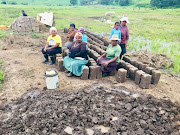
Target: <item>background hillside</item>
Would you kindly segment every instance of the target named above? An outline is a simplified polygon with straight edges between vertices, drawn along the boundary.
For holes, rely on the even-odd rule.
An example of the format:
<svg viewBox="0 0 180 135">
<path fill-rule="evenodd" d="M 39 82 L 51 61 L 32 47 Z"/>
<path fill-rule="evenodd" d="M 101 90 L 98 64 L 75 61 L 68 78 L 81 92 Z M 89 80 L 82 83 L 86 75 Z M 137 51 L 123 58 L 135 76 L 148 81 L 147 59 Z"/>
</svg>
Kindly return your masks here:
<svg viewBox="0 0 180 135">
<path fill-rule="evenodd" d="M 52 5 L 57 6 L 66 6 L 70 5 L 70 0 L 55 0 L 57 1 L 53 0 L 45 0 L 47 1 L 41 0 L 0 0 L 0 4 L 2 2 L 6 2 L 8 4 L 12 4 L 14 2 L 15 4 L 22 5 L 20 4 L 25 5 L 49 5 L 54 6 Z M 131 0 L 131 5 L 144 4 L 149 4 L 150 2 L 150 0 Z M 97 3 L 101 0 L 94 0 L 93 4 L 99 4 Z M 80 0 L 78 0 L 79 5 L 80 4 Z M 115 4 L 115 0 L 114 0 L 113 4 Z"/>
</svg>

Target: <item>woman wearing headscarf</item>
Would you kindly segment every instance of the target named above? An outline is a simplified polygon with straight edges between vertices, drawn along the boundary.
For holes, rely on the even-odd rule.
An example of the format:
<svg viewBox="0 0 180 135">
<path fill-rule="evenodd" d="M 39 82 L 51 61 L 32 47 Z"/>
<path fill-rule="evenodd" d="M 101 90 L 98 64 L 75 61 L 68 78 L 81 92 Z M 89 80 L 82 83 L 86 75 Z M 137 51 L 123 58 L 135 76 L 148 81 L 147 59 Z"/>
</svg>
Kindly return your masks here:
<svg viewBox="0 0 180 135">
<path fill-rule="evenodd" d="M 121 49 L 119 45 L 118 46 L 118 42 L 120 39 L 119 40 L 118 35 L 114 34 L 110 40 L 111 40 L 111 44 L 108 47 L 105 53 L 97 59 L 97 63 L 100 67 L 101 65 L 101 69 L 103 73 L 103 77 L 108 76 L 111 71 L 117 68 L 119 60 L 120 55 L 121 53 Z"/>
<path fill-rule="evenodd" d="M 87 51 L 86 47 L 87 43 L 83 41 L 82 40 L 82 33 L 78 32 L 79 33 L 76 33 L 75 37 L 76 41 L 74 42 L 73 43 L 70 49 L 69 50 L 70 52 L 68 57 L 67 55 L 64 59 L 63 67 L 64 66 L 70 73 L 66 76 L 70 77 L 74 75 L 78 76 L 82 76 L 81 75 L 85 66 L 88 62 Z"/>
<path fill-rule="evenodd" d="M 55 54 L 60 53 L 61 53 L 61 49 L 62 43 L 61 38 L 58 34 L 57 36 L 57 29 L 55 27 L 51 27 L 50 30 L 50 34 L 52 34 L 48 37 L 47 42 L 45 46 L 42 50 L 42 52 L 45 58 L 45 60 L 41 62 L 45 63 L 49 61 L 48 56 L 50 56 L 51 60 L 52 61 L 48 64 L 53 65 L 55 62 Z"/>
<path fill-rule="evenodd" d="M 75 28 L 75 24 L 70 24 L 70 29 L 67 35 L 67 41 L 64 46 L 65 48 L 66 46 L 69 50 L 71 48 L 73 41 L 74 37 L 77 32 Z"/>
<path fill-rule="evenodd" d="M 128 18 L 127 16 L 123 16 L 120 21 L 120 27 L 119 28 L 121 32 L 121 39 L 120 46 L 122 50 L 120 57 L 121 58 L 123 54 L 127 53 L 126 52 L 126 48 L 128 45 L 129 36 L 129 32 L 128 28 L 126 24 L 129 23 Z"/>
<path fill-rule="evenodd" d="M 85 31 L 83 27 L 81 27 L 78 29 L 79 30 L 77 31 L 82 33 L 82 41 L 86 42 L 87 44 L 88 40 L 87 42 L 87 37 L 85 33 L 84 35 L 84 31 Z M 73 41 L 76 41 L 75 37 Z"/>
</svg>

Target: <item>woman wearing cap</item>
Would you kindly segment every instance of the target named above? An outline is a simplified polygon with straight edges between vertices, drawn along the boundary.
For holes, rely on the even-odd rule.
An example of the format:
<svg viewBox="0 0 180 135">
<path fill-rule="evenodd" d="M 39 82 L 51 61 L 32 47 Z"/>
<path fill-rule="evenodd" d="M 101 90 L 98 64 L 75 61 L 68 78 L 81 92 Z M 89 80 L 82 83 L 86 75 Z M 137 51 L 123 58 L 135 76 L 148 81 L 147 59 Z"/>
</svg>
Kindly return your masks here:
<svg viewBox="0 0 180 135">
<path fill-rule="evenodd" d="M 87 42 L 87 37 L 84 33 L 84 31 L 85 31 L 83 27 L 81 27 L 78 29 L 79 30 L 77 31 L 82 33 L 82 41 L 86 42 L 87 44 L 88 40 Z M 76 41 L 75 37 L 73 41 Z"/>
<path fill-rule="evenodd" d="M 101 65 L 101 69 L 103 72 L 103 77 L 107 76 L 112 70 L 116 69 L 118 65 L 119 59 L 121 53 L 121 49 L 119 45 L 118 46 L 118 41 L 121 40 L 117 37 L 119 36 L 115 34 L 113 36 L 112 34 L 111 43 L 108 47 L 106 51 L 103 55 L 98 58 L 97 63 L 100 67 Z"/>
<path fill-rule="evenodd" d="M 121 32 L 121 40 L 120 44 L 122 51 L 120 57 L 121 58 L 123 54 L 127 53 L 126 52 L 126 48 L 128 45 L 129 35 L 129 31 L 127 26 L 126 25 L 128 22 L 129 24 L 128 17 L 127 16 L 123 16 L 120 21 L 120 27 L 119 28 Z"/>
<path fill-rule="evenodd" d="M 62 43 L 61 38 L 58 34 L 57 36 L 57 29 L 55 27 L 51 27 L 50 30 L 50 34 L 52 34 L 48 37 L 47 42 L 44 48 L 42 50 L 43 55 L 44 53 L 45 60 L 41 62 L 45 63 L 49 61 L 48 56 L 49 55 L 51 59 L 51 62 L 48 64 L 53 65 L 55 63 L 55 59 L 54 55 L 58 53 L 61 53 L 61 49 Z"/>
<path fill-rule="evenodd" d="M 70 29 L 67 35 L 67 40 L 68 40 L 65 44 L 64 46 L 68 48 L 69 49 L 70 49 L 73 42 L 74 37 L 77 32 L 75 29 L 75 24 L 70 24 Z"/>
<path fill-rule="evenodd" d="M 63 67 L 64 66 L 70 73 L 66 76 L 70 77 L 74 75 L 78 76 L 82 76 L 81 75 L 85 66 L 88 62 L 87 51 L 86 47 L 87 43 L 83 41 L 82 40 L 82 33 L 79 32 L 75 34 L 76 41 L 74 42 L 73 43 L 69 51 L 70 51 L 69 56 L 66 56 L 64 59 Z"/>
</svg>

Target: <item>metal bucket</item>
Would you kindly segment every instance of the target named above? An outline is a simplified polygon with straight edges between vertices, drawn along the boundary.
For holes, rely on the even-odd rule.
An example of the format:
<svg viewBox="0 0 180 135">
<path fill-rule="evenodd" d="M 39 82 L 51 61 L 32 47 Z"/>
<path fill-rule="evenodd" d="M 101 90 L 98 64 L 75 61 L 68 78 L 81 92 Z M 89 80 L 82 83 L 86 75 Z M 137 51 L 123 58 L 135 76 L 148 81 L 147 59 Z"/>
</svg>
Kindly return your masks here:
<svg viewBox="0 0 180 135">
<path fill-rule="evenodd" d="M 54 89 L 58 88 L 58 72 L 54 70 L 50 70 L 52 71 L 46 71 L 45 75 L 46 79 L 46 83 L 47 89 Z"/>
</svg>

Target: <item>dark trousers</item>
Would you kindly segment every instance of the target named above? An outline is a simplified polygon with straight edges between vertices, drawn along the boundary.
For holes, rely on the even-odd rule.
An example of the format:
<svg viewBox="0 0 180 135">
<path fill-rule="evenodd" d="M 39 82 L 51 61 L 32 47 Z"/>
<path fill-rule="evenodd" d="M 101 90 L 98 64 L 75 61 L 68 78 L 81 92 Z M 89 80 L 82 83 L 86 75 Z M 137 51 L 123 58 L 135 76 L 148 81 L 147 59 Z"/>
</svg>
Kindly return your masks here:
<svg viewBox="0 0 180 135">
<path fill-rule="evenodd" d="M 42 53 L 44 54 L 45 58 L 48 58 L 48 54 L 50 56 L 54 56 L 56 54 L 61 53 L 61 47 L 59 47 L 52 49 L 48 50 L 47 49 L 45 53 L 44 48 L 42 48 Z"/>
<path fill-rule="evenodd" d="M 120 59 L 122 56 L 123 55 L 126 53 L 126 49 L 125 44 L 120 44 L 121 50 L 122 50 L 120 55 Z"/>
</svg>

